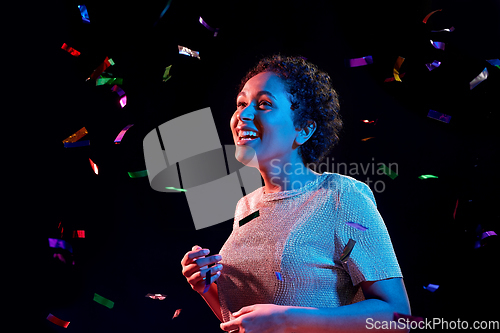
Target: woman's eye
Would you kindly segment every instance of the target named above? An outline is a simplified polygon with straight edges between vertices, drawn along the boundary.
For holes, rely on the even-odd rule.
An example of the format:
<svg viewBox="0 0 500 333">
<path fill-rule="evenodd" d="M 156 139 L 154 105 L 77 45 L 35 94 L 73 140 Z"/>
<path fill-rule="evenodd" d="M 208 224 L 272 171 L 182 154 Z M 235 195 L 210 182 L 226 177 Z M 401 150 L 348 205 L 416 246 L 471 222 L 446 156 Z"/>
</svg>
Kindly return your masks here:
<svg viewBox="0 0 500 333">
<path fill-rule="evenodd" d="M 270 102 L 266 101 L 261 101 L 260 103 L 259 101 L 259 106 L 265 105 L 268 106 L 272 106 L 272 104 Z"/>
<path fill-rule="evenodd" d="M 246 106 L 246 103 L 242 102 L 238 102 L 237 104 L 237 108 L 241 107 Z"/>
</svg>

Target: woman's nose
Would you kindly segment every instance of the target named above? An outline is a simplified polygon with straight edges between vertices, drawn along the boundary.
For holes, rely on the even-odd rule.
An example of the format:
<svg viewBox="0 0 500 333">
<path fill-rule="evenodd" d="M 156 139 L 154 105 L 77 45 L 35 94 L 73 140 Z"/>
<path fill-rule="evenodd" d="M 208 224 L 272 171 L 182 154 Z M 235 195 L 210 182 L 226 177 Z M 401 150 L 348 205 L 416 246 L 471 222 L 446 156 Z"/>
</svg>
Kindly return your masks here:
<svg viewBox="0 0 500 333">
<path fill-rule="evenodd" d="M 247 106 L 238 112 L 237 116 L 239 120 L 243 121 L 244 120 L 253 120 L 254 118 L 254 112 L 252 109 L 251 105 L 249 105 Z"/>
</svg>

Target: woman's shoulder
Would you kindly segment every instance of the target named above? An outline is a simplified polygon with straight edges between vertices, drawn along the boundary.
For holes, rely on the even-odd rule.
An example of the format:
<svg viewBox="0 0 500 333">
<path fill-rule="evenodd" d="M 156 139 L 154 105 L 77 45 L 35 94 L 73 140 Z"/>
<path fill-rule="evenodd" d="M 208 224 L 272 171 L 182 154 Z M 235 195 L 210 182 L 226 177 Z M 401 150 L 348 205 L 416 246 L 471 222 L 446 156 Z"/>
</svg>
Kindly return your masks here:
<svg viewBox="0 0 500 333">
<path fill-rule="evenodd" d="M 350 176 L 334 173 L 325 172 L 326 176 L 324 181 L 323 186 L 335 191 L 340 197 L 345 199 L 347 198 L 362 197 L 367 198 L 375 203 L 375 199 L 373 193 L 367 184 L 356 179 Z"/>
</svg>

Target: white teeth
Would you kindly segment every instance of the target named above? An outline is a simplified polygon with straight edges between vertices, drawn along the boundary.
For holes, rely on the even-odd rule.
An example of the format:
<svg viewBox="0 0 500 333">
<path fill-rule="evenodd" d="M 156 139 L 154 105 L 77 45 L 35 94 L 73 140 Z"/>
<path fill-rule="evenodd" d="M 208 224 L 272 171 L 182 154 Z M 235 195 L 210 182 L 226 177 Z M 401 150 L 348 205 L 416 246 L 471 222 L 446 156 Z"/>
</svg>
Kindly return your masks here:
<svg viewBox="0 0 500 333">
<path fill-rule="evenodd" d="M 239 137 L 250 136 L 252 136 L 257 137 L 257 133 L 253 131 L 240 131 L 239 133 Z"/>
</svg>

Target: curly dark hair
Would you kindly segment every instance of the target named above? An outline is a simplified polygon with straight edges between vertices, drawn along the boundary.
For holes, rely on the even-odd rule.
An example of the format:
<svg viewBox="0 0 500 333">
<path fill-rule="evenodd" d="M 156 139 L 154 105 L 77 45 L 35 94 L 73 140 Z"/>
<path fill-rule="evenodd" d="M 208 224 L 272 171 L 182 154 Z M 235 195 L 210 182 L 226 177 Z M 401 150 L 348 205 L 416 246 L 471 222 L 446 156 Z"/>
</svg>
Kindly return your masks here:
<svg viewBox="0 0 500 333">
<path fill-rule="evenodd" d="M 304 128 L 309 120 L 314 120 L 316 124 L 316 129 L 312 136 L 297 150 L 305 165 L 320 163 L 339 141 L 339 133 L 343 127 L 339 112 L 339 98 L 337 92 L 333 89 L 329 75 L 313 64 L 300 57 L 273 55 L 260 60 L 256 66 L 249 71 L 242 80 L 239 87 L 240 92 L 248 80 L 261 72 L 273 72 L 284 81 L 286 90 L 292 96 L 293 124 L 298 128 Z"/>
</svg>

